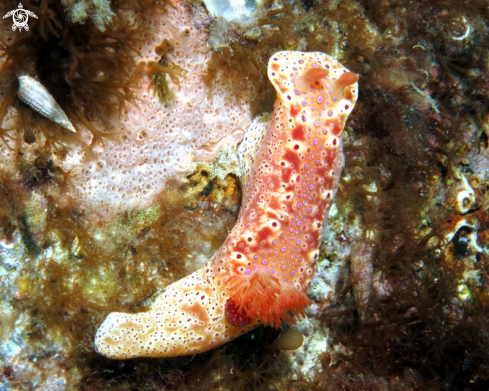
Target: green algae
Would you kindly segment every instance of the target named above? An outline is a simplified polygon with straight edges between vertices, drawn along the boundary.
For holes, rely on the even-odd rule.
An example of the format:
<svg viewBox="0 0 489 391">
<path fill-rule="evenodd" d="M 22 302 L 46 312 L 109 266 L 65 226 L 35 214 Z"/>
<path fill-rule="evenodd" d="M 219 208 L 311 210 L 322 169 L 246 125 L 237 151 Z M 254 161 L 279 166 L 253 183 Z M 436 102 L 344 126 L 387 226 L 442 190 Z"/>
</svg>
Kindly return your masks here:
<svg viewBox="0 0 489 391">
<path fill-rule="evenodd" d="M 169 86 L 166 78 L 167 74 L 165 73 L 158 72 L 153 74 L 151 77 L 151 81 L 152 81 L 155 87 L 155 91 L 157 94 L 160 102 L 166 105 L 170 103 L 174 98 L 174 96 Z"/>
</svg>

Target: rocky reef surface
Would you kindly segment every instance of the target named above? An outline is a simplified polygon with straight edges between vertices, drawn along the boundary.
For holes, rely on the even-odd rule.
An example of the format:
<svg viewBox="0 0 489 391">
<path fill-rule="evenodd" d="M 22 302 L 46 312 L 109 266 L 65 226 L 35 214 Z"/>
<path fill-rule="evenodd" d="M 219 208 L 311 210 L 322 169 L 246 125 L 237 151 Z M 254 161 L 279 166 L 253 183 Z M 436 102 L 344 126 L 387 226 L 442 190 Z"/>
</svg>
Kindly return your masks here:
<svg viewBox="0 0 489 391">
<path fill-rule="evenodd" d="M 396 390 L 487 389 L 489 382 L 488 260 L 489 94 L 489 14 L 486 1 L 300 1 L 223 2 L 126 0 L 117 2 L 30 0 L 22 4 L 39 17 L 29 19 L 29 31 L 11 31 L 11 19 L 2 19 L 0 54 L 0 390 L 128 389 L 149 390 L 286 390 Z M 143 311 L 165 287 L 203 265 L 219 247 L 236 220 L 242 187 L 235 146 L 254 117 L 272 109 L 275 94 L 265 75 L 269 56 L 280 50 L 323 51 L 359 75 L 360 97 L 344 132 L 346 163 L 335 202 L 329 214 L 316 273 L 308 293 L 313 302 L 306 318 L 293 327 L 305 334 L 303 347 L 293 351 L 280 351 L 273 345 L 280 331 L 264 326 L 224 346 L 199 355 L 164 359 L 107 360 L 93 351 L 94 332 L 110 311 Z M 24 74 L 37 78 L 56 99 L 78 131 L 73 134 L 37 114 L 17 99 L 17 76 Z M 2 15 L 18 6 L 14 0 L 1 3 Z"/>
</svg>

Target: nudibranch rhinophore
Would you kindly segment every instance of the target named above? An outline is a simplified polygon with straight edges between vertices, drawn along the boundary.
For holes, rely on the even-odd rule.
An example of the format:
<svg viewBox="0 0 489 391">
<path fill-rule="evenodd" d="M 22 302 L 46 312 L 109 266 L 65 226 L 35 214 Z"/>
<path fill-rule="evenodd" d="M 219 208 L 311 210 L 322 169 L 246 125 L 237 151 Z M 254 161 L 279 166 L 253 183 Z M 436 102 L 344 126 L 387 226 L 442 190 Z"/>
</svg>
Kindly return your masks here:
<svg viewBox="0 0 489 391">
<path fill-rule="evenodd" d="M 159 357 L 185 355 L 203 352 L 225 343 L 262 324 L 281 327 L 283 322 L 294 323 L 294 316 L 304 316 L 306 307 L 311 303 L 305 292 L 314 274 L 325 214 L 335 194 L 343 164 L 341 132 L 358 96 L 358 76 L 345 68 L 334 59 L 322 53 L 282 51 L 272 55 L 268 67 L 268 76 L 276 90 L 277 96 L 270 122 L 259 136 L 247 134 L 243 145 L 249 160 L 244 173 L 243 201 L 236 224 L 220 249 L 203 268 L 172 284 L 158 297 L 147 312 L 133 314 L 110 313 L 95 334 L 95 350 L 111 359 L 124 359 L 144 356 Z"/>
</svg>

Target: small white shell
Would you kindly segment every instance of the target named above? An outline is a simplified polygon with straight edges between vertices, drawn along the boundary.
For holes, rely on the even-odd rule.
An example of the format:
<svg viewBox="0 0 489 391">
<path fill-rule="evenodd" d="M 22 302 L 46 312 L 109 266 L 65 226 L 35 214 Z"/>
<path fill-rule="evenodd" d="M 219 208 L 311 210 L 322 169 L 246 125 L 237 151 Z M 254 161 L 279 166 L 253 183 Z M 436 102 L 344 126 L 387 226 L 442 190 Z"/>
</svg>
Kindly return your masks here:
<svg viewBox="0 0 489 391">
<path fill-rule="evenodd" d="M 18 76 L 19 86 L 18 95 L 21 101 L 22 101 L 34 110 L 43 116 L 60 125 L 66 129 L 76 133 L 75 129 L 65 113 L 46 88 L 40 83 L 31 77 L 26 75 Z"/>
</svg>

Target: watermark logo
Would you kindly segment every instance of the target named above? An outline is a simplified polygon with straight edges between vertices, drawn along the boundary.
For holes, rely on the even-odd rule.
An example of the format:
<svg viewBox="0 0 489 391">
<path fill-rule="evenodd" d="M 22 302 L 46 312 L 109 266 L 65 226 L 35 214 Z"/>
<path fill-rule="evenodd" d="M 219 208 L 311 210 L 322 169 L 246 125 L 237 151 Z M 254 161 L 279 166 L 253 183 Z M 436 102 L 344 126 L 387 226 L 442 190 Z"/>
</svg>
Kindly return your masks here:
<svg viewBox="0 0 489 391">
<path fill-rule="evenodd" d="M 29 16 L 33 17 L 37 19 L 38 17 L 33 12 L 24 9 L 22 4 L 19 2 L 18 8 L 9 12 L 3 16 L 4 19 L 13 16 L 13 21 L 12 30 L 15 31 L 18 27 L 21 32 L 23 27 L 27 32 L 29 29 L 28 22 Z"/>
</svg>

